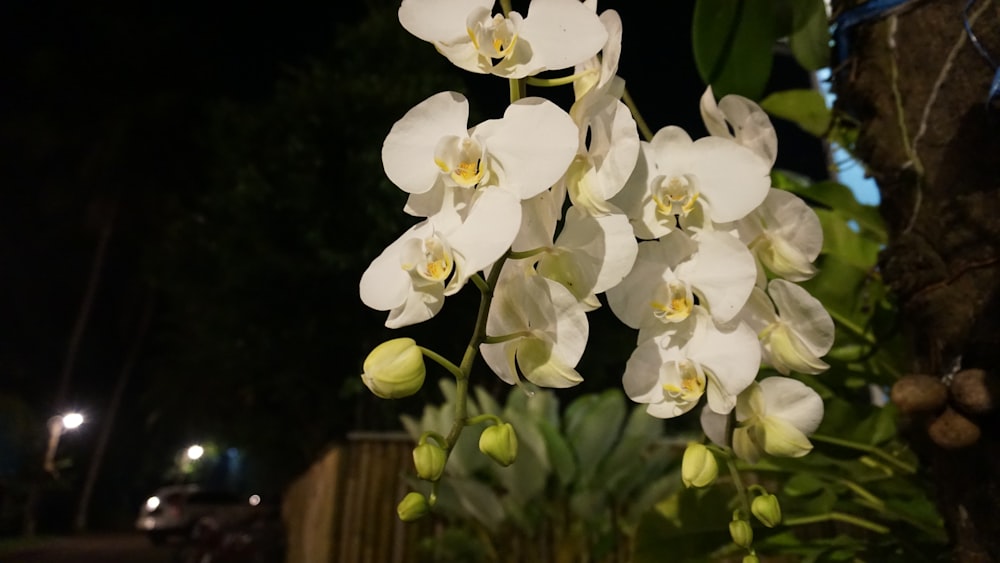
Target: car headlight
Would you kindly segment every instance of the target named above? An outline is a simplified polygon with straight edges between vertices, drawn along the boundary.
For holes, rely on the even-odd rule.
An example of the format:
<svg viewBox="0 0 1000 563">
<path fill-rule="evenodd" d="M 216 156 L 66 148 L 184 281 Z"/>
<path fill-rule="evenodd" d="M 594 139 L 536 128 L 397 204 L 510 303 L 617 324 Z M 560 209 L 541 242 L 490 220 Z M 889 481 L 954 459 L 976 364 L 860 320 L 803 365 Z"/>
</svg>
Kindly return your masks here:
<svg viewBox="0 0 1000 563">
<path fill-rule="evenodd" d="M 159 497 L 155 496 L 151 496 L 145 501 L 145 506 L 148 511 L 152 511 L 157 509 L 160 505 L 160 501 Z"/>
</svg>

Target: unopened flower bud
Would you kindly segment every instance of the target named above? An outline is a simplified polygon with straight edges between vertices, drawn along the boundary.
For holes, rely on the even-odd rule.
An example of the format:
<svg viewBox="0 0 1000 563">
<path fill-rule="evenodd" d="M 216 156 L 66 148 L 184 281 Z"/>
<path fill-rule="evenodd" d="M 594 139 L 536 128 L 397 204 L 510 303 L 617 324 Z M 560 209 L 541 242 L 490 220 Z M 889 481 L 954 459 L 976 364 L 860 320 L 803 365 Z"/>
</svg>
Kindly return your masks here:
<svg viewBox="0 0 1000 563">
<path fill-rule="evenodd" d="M 691 442 L 685 450 L 682 461 L 681 474 L 684 485 L 689 488 L 694 487 L 698 488 L 710 485 L 716 478 L 718 474 L 718 465 L 713 453 L 703 444 Z"/>
<path fill-rule="evenodd" d="M 447 459 L 447 455 L 444 449 L 437 445 L 429 442 L 426 442 L 417 446 L 413 451 L 413 459 L 417 474 L 421 479 L 429 481 L 437 481 L 441 476 L 444 470 Z"/>
<path fill-rule="evenodd" d="M 753 533 L 751 525 L 747 520 L 739 519 L 734 519 L 729 524 L 729 529 L 732 540 L 737 545 L 744 548 L 748 548 L 751 546 L 753 539 Z"/>
<path fill-rule="evenodd" d="M 410 522 L 418 520 L 426 514 L 429 510 L 429 505 L 426 498 L 421 494 L 417 492 L 409 492 L 397 506 L 397 512 L 400 519 L 405 522 Z"/>
<path fill-rule="evenodd" d="M 782 516 L 779 502 L 776 496 L 772 494 L 765 494 L 755 497 L 751 504 L 751 511 L 759 521 L 769 528 L 773 528 L 781 522 Z"/>
<path fill-rule="evenodd" d="M 426 372 L 422 352 L 412 338 L 397 338 L 378 345 L 368 356 L 363 365 L 364 371 L 362 378 L 365 385 L 378 397 L 389 399 L 409 396 L 417 392 L 423 384 Z"/>
<path fill-rule="evenodd" d="M 499 464 L 505 467 L 510 465 L 516 459 L 518 444 L 516 434 L 510 423 L 503 423 L 490 426 L 483 430 L 479 442 L 479 449 Z"/>
</svg>

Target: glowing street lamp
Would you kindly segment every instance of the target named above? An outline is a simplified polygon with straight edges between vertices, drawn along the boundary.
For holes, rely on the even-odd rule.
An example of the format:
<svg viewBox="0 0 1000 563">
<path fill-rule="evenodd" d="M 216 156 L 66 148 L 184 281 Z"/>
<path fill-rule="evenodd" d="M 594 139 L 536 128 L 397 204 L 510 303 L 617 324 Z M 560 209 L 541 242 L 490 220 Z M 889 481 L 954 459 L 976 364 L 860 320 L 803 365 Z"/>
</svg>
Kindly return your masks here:
<svg viewBox="0 0 1000 563">
<path fill-rule="evenodd" d="M 204 454 L 204 449 L 201 445 L 195 444 L 187 448 L 186 452 L 186 456 L 190 461 L 195 461 L 201 458 Z"/>
<path fill-rule="evenodd" d="M 48 421 L 49 435 L 49 440 L 45 458 L 43 465 L 45 471 L 53 475 L 57 473 L 55 466 L 55 455 L 61 435 L 66 431 L 76 429 L 84 423 L 84 418 L 82 414 L 75 412 L 71 412 L 51 417 Z"/>
</svg>

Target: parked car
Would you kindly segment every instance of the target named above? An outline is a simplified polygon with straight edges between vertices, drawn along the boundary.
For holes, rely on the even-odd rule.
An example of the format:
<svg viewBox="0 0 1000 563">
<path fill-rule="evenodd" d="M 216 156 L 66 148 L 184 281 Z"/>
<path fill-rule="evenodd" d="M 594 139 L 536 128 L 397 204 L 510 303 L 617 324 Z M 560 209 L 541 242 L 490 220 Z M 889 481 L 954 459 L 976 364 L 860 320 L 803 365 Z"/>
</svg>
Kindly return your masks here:
<svg viewBox="0 0 1000 563">
<path fill-rule="evenodd" d="M 145 532 L 154 544 L 161 544 L 172 538 L 188 539 L 197 522 L 209 518 L 220 523 L 236 522 L 251 518 L 259 511 L 260 498 L 256 495 L 245 497 L 229 491 L 209 490 L 196 485 L 174 485 L 161 488 L 146 500 L 140 510 L 136 523 L 136 529 Z"/>
</svg>

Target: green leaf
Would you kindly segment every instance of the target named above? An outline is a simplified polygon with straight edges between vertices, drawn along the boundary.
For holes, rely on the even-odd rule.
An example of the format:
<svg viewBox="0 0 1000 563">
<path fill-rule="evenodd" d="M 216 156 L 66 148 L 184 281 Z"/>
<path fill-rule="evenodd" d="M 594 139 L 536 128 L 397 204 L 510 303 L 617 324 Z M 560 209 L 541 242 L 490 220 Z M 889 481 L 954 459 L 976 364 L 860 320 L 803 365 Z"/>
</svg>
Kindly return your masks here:
<svg viewBox="0 0 1000 563">
<path fill-rule="evenodd" d="M 895 437 L 897 428 L 896 419 L 898 415 L 898 411 L 892 403 L 889 403 L 883 407 L 878 409 L 858 425 L 855 433 L 856 439 L 864 441 L 872 445 L 877 445 L 887 441 Z"/>
<path fill-rule="evenodd" d="M 530 448 L 519 448 L 516 461 L 508 467 L 502 467 L 496 464 L 491 464 L 491 469 L 508 494 L 512 502 L 518 505 L 523 506 L 537 499 L 545 489 L 549 474 L 548 460 L 542 458 Z M 530 422 L 520 425 L 519 438 L 524 426 L 529 426 Z M 546 451 L 541 454 L 546 456 Z"/>
<path fill-rule="evenodd" d="M 491 487 L 476 480 L 450 477 L 439 482 L 438 503 L 454 510 L 461 510 L 490 530 L 495 530 L 504 519 L 504 512 L 499 499 Z"/>
<path fill-rule="evenodd" d="M 729 94 L 737 94 L 753 99 L 759 99 L 763 92 L 770 74 L 773 56 L 772 47 L 775 40 L 776 16 L 772 3 L 763 1 L 698 0 L 695 6 L 692 27 L 693 51 L 699 74 L 705 83 L 711 85 L 717 98 Z"/>
<path fill-rule="evenodd" d="M 499 415 L 503 410 L 497 401 L 484 389 L 479 387 L 475 387 L 474 392 L 477 401 L 480 406 L 480 410 L 484 413 Z"/>
<path fill-rule="evenodd" d="M 573 402 L 567 409 L 565 416 L 565 434 L 577 456 L 579 471 L 579 482 L 586 483 L 592 477 L 601 461 L 619 439 L 621 428 L 625 418 L 625 406 L 622 391 L 613 389 L 599 394 L 583 396 Z"/>
<path fill-rule="evenodd" d="M 538 423 L 538 428 L 545 440 L 549 458 L 552 468 L 559 482 L 563 487 L 567 487 L 574 478 L 576 471 L 576 464 L 573 452 L 570 446 L 554 426 L 541 419 Z"/>
<path fill-rule="evenodd" d="M 826 486 L 825 482 L 818 478 L 808 473 L 798 473 L 790 477 L 784 486 L 784 493 L 792 497 L 811 495 L 822 489 Z"/>
<path fill-rule="evenodd" d="M 807 89 L 793 89 L 772 93 L 760 102 L 760 106 L 771 115 L 794 122 L 804 130 L 818 137 L 822 137 L 829 129 L 832 114 L 823 97 L 818 91 Z"/>
<path fill-rule="evenodd" d="M 798 0 L 790 4 L 793 11 L 793 31 L 789 35 L 789 45 L 797 62 L 808 71 L 815 71 L 830 65 L 830 27 L 826 13 L 824 0 Z"/>
<path fill-rule="evenodd" d="M 852 230 L 843 218 L 831 211 L 820 209 L 816 209 L 815 211 L 820 220 L 824 234 L 822 253 L 834 255 L 845 262 L 863 270 L 871 269 L 876 265 L 881 245 L 863 236 L 859 232 Z"/>
</svg>

